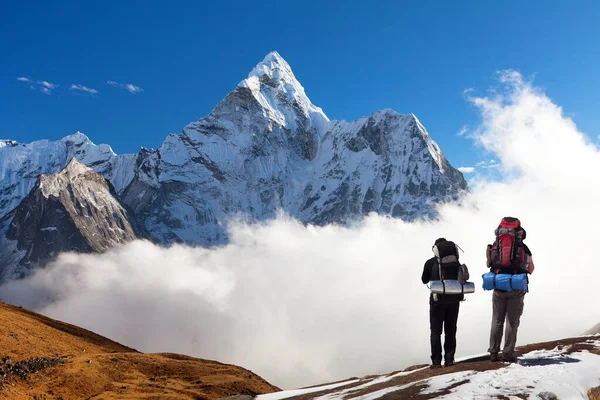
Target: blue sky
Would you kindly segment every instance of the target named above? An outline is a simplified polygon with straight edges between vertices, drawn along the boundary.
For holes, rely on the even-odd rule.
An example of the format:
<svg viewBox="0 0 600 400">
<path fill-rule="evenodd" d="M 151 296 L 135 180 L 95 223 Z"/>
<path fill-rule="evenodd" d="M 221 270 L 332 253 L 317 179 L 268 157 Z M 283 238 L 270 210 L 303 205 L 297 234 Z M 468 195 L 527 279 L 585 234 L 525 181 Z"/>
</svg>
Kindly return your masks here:
<svg viewBox="0 0 600 400">
<path fill-rule="evenodd" d="M 177 1 L 36 2 L 32 1 L 4 2 L 0 16 L 0 137 L 25 142 L 44 138 L 57 139 L 80 129 L 96 143 L 109 143 L 117 153 L 135 152 L 140 146 L 157 148 L 169 132 L 179 132 L 187 124 L 207 114 L 269 51 L 276 50 L 288 61 L 314 103 L 322 107 L 330 118 L 352 120 L 384 108 L 417 115 L 454 166 L 473 165 L 485 157 L 468 139 L 456 135 L 464 125 L 477 123 L 477 111 L 464 99 L 464 89 L 472 88 L 480 95 L 495 83 L 495 71 L 512 68 L 529 77 L 570 114 L 581 129 L 595 139 L 600 133 L 600 24 L 600 2 L 588 0 L 574 2 L 556 1 L 388 1 L 368 2 L 346 1 Z M 28 77 L 30 82 L 17 81 L 17 77 Z"/>
</svg>

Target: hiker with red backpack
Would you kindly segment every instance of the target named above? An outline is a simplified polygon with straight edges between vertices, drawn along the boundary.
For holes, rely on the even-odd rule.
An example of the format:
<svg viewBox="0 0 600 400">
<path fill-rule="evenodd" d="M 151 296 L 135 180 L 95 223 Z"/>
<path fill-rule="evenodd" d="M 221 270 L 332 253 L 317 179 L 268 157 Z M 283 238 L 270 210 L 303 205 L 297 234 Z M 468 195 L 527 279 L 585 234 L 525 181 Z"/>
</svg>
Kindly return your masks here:
<svg viewBox="0 0 600 400">
<path fill-rule="evenodd" d="M 465 299 L 463 293 L 459 292 L 455 294 L 446 294 L 430 293 L 430 337 L 432 369 L 441 368 L 442 356 L 442 346 L 441 339 L 442 329 L 445 333 L 444 350 L 445 367 L 452 366 L 455 362 L 454 357 L 456 349 L 456 333 L 460 302 Z M 436 281 L 455 280 L 464 283 L 469 279 L 467 266 L 459 262 L 459 256 L 458 247 L 455 243 L 439 237 L 432 248 L 435 256 L 425 262 L 421 280 L 425 284 Z"/>
<path fill-rule="evenodd" d="M 489 352 L 491 361 L 517 362 L 514 354 L 517 338 L 517 333 L 524 307 L 524 298 L 528 288 L 528 275 L 533 273 L 534 267 L 531 250 L 522 242 L 526 237 L 526 232 L 518 218 L 510 217 L 504 217 L 495 231 L 496 241 L 492 244 L 487 246 L 487 265 L 491 272 L 483 275 L 485 290 L 493 290 L 492 303 L 493 312 L 490 336 Z M 505 321 L 506 323 L 506 330 L 504 334 L 504 347 L 500 356 L 500 350 Z"/>
</svg>

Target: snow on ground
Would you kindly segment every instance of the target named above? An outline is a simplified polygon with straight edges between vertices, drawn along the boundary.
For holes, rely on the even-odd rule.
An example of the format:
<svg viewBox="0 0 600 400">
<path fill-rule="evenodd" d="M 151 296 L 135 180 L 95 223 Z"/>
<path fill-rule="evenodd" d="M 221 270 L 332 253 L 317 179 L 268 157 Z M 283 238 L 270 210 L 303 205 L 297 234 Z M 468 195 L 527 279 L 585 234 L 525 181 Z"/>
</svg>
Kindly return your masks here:
<svg viewBox="0 0 600 400">
<path fill-rule="evenodd" d="M 308 388 L 302 389 L 291 390 L 279 392 L 256 396 L 255 400 L 279 400 L 302 395 L 323 391 L 330 390 L 352 384 L 359 382 L 359 378 L 354 380 L 346 381 L 328 385 Z"/>
<path fill-rule="evenodd" d="M 345 396 L 353 392 L 365 389 L 372 386 L 381 384 L 390 381 L 395 378 L 408 375 L 421 370 L 421 369 L 405 372 L 401 372 L 394 374 L 385 376 L 381 376 L 370 380 L 362 385 L 356 386 L 342 390 L 342 391 L 318 397 L 317 400 L 329 400 L 344 399 Z"/>
<path fill-rule="evenodd" d="M 422 394 L 432 394 L 448 388 L 453 385 L 458 385 L 448 395 L 438 398 L 443 399 L 470 399 L 474 398 L 519 395 L 537 395 L 543 392 L 551 392 L 561 399 L 587 398 L 587 392 L 590 388 L 600 385 L 600 356 L 587 352 L 582 352 L 567 354 L 555 349 L 548 351 L 534 351 L 526 354 L 519 359 L 519 363 L 495 370 L 480 372 L 468 371 L 434 377 L 427 381 L 428 387 Z M 466 380 L 464 384 L 458 384 Z"/>
<path fill-rule="evenodd" d="M 552 349 L 531 351 L 520 357 L 517 364 L 505 364 L 502 368 L 484 371 L 469 370 L 436 376 L 399 385 L 381 388 L 386 382 L 424 370 L 425 368 L 372 378 L 366 378 L 306 389 L 293 390 L 259 396 L 257 400 L 278 400 L 340 388 L 341 389 L 315 398 L 319 400 L 374 400 L 393 393 L 401 396 L 403 390 L 417 386 L 417 390 L 422 386 L 420 394 L 429 396 L 439 394 L 436 398 L 443 399 L 516 398 L 523 395 L 538 398 L 541 393 L 551 393 L 561 399 L 587 399 L 587 393 L 589 389 L 600 385 L 600 355 L 584 350 L 578 351 L 570 346 L 559 346 Z M 588 339 L 580 344 L 600 348 L 600 338 L 596 336 Z M 365 389 L 376 386 L 378 390 L 365 394 Z M 361 392 L 361 396 L 352 397 Z M 347 384 L 353 386 L 344 388 Z"/>
</svg>

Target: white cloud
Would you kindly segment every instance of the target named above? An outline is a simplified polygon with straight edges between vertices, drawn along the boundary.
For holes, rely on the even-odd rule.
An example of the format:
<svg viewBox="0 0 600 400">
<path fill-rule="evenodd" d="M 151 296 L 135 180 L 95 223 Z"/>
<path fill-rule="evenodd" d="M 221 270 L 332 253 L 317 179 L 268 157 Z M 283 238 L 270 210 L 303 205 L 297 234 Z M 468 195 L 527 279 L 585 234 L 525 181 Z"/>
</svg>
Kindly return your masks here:
<svg viewBox="0 0 600 400">
<path fill-rule="evenodd" d="M 30 88 L 35 90 L 39 89 L 42 93 L 50 95 L 54 89 L 60 86 L 47 81 L 34 81 L 27 77 L 17 77 L 17 80 L 21 82 L 28 83 Z"/>
<path fill-rule="evenodd" d="M 489 159 L 491 160 L 486 160 L 480 161 L 476 163 L 476 167 L 479 167 L 485 169 L 496 169 L 501 167 L 501 163 L 500 165 L 495 159 Z"/>
<path fill-rule="evenodd" d="M 596 249 L 600 187 L 595 184 L 600 166 L 600 153 L 549 98 L 517 75 L 509 74 L 500 96 L 471 98 L 483 117 L 474 138 L 496 157 L 506 180 L 501 182 L 479 179 L 459 204 L 440 205 L 438 222 L 408 223 L 372 215 L 353 227 L 311 227 L 283 217 L 267 223 L 253 225 L 233 224 L 231 244 L 210 250 L 176 245 L 166 249 L 141 240 L 102 255 L 62 255 L 54 265 L 37 273 L 31 278 L 8 284 L 0 291 L 2 299 L 39 310 L 50 316 L 78 324 L 146 352 L 172 351 L 243 365 L 284 389 L 358 376 L 389 372 L 417 363 L 429 362 L 428 291 L 419 279 L 434 240 L 442 235 L 457 242 L 465 251 L 460 259 L 468 264 L 478 291 L 460 305 L 457 356 L 486 353 L 491 315 L 491 293 L 481 291 L 481 275 L 485 270 L 484 250 L 502 216 L 513 215 L 522 218 L 536 265 L 519 330 L 519 345 L 581 334 L 600 320 L 595 286 L 598 271 Z"/>
<path fill-rule="evenodd" d="M 117 82 L 110 80 L 106 83 L 114 87 L 124 88 L 133 94 L 143 91 L 144 90 L 140 87 L 132 84 L 126 84 Z"/>
<path fill-rule="evenodd" d="M 70 90 L 87 93 L 94 95 L 98 93 L 98 92 L 96 89 L 90 88 L 87 87 L 82 85 L 77 85 L 73 84 L 70 86 Z"/>
<path fill-rule="evenodd" d="M 58 85 L 45 81 L 38 81 L 37 83 L 42 86 L 46 88 L 51 90 L 57 87 Z"/>
<path fill-rule="evenodd" d="M 465 173 L 472 173 L 476 170 L 475 169 L 474 167 L 459 167 L 458 170 L 464 174 Z"/>
<path fill-rule="evenodd" d="M 134 93 L 143 91 L 144 90 L 140 87 L 136 86 L 132 84 L 126 84 L 126 86 L 127 90 L 131 93 Z"/>
<path fill-rule="evenodd" d="M 457 135 L 460 137 L 467 135 L 469 133 L 469 129 L 468 125 L 463 125 Z"/>
</svg>

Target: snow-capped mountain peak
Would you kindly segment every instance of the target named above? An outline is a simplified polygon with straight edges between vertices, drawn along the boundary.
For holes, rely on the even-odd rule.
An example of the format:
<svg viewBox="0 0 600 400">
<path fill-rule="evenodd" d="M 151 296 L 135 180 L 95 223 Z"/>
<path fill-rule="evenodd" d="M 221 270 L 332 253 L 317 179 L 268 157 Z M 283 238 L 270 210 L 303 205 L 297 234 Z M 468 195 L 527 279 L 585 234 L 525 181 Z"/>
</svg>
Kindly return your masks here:
<svg viewBox="0 0 600 400">
<path fill-rule="evenodd" d="M 436 163 L 440 169 L 441 174 L 445 172 L 446 164 L 445 159 L 439 146 L 430 136 L 425 128 L 414 114 L 410 114 L 414 120 L 417 126 L 419 132 L 427 144 L 428 149 L 431 155 Z"/>
<path fill-rule="evenodd" d="M 266 115 L 281 126 L 294 130 L 307 119 L 311 121 L 312 127 L 320 131 L 324 129 L 329 120 L 321 108 L 313 105 L 305 92 L 304 88 L 296 78 L 290 66 L 275 50 L 268 54 L 263 61 L 256 65 L 245 80 L 241 81 L 237 88 L 247 88 L 262 107 Z"/>
<path fill-rule="evenodd" d="M 62 171 L 52 174 L 41 174 L 32 189 L 19 206 L 0 219 L 0 270 L 0 282 L 29 274 L 37 266 L 42 266 L 63 251 L 94 252 L 102 252 L 135 239 L 135 224 L 128 210 L 119 202 L 113 189 L 103 176 L 73 158 Z"/>
<path fill-rule="evenodd" d="M 86 179 L 86 175 L 92 174 L 95 175 L 97 174 L 90 168 L 79 162 L 76 158 L 72 158 L 71 160 L 63 170 L 58 173 L 50 175 L 42 174 L 39 179 L 39 186 L 43 196 L 47 198 L 51 196 L 58 197 L 60 194 L 65 182 L 73 183 L 82 179 Z"/>
<path fill-rule="evenodd" d="M 77 132 L 56 141 L 42 140 L 24 144 L 11 140 L 0 141 L 0 217 L 14 209 L 33 187 L 38 177 L 42 174 L 52 174 L 60 171 L 74 158 L 106 177 L 112 184 L 117 192 L 122 192 L 129 184 L 134 177 L 135 155 L 127 155 L 117 156 L 109 145 L 105 144 L 96 145 L 83 133 Z"/>
<path fill-rule="evenodd" d="M 457 198 L 467 186 L 462 174 L 450 165 L 416 116 L 385 109 L 351 122 L 329 120 L 323 111 L 312 103 L 287 62 L 277 52 L 272 52 L 254 67 L 248 76 L 216 105 L 210 114 L 186 126 L 180 134 L 169 134 L 157 151 L 143 149 L 136 155 L 116 156 L 109 146 L 94 144 L 80 131 L 55 142 L 43 141 L 26 144 L 5 143 L 0 149 L 0 217 L 17 206 L 30 191 L 39 175 L 59 172 L 73 157 L 102 175 L 114 186 L 118 199 L 132 209 L 141 228 L 157 243 L 222 244 L 228 241 L 228 221 L 234 216 L 245 215 L 249 221 L 263 221 L 275 217 L 281 210 L 303 222 L 321 225 L 354 220 L 372 212 L 408 220 L 435 215 L 435 203 Z"/>
</svg>

